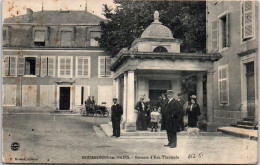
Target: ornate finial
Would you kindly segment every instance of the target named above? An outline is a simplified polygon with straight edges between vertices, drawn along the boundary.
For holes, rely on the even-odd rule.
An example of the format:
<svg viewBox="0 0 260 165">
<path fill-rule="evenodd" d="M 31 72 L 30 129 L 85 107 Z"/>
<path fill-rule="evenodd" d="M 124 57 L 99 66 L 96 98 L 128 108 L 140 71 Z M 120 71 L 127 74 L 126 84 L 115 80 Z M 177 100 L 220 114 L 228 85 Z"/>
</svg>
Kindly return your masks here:
<svg viewBox="0 0 260 165">
<path fill-rule="evenodd" d="M 154 13 L 154 22 L 152 23 L 160 23 L 161 25 L 161 22 L 159 20 L 159 12 L 156 10 Z"/>
</svg>

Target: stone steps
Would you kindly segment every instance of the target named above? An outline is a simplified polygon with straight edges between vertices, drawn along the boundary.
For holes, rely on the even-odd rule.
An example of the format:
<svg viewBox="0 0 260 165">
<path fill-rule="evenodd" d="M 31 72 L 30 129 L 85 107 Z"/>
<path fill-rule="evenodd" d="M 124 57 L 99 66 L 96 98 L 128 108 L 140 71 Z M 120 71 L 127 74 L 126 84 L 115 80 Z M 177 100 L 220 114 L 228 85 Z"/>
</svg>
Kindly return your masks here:
<svg viewBox="0 0 260 165">
<path fill-rule="evenodd" d="M 238 127 L 227 126 L 229 127 L 222 127 L 218 128 L 218 131 L 223 132 L 225 134 L 234 136 L 243 138 L 247 138 L 251 140 L 258 140 L 258 130 L 247 129 Z"/>
<path fill-rule="evenodd" d="M 127 138 L 146 138 L 167 138 L 167 136 L 166 131 L 156 132 L 151 132 L 149 128 L 147 131 L 143 131 L 127 132 L 125 130 L 121 130 L 121 137 L 124 138 L 124 137 Z M 105 133 L 108 137 L 112 136 L 112 123 L 110 122 L 107 124 L 101 124 L 100 126 L 101 128 Z M 224 135 L 220 132 L 200 132 L 199 135 L 202 136 L 221 136 Z M 178 136 L 188 136 L 187 131 L 183 131 L 178 133 Z"/>
</svg>

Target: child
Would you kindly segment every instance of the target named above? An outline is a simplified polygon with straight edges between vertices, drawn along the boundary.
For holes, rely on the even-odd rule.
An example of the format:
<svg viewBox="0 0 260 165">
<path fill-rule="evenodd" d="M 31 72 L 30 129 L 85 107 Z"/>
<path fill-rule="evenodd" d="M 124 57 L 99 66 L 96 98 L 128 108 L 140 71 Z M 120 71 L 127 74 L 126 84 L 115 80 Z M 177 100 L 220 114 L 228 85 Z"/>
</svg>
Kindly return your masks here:
<svg viewBox="0 0 260 165">
<path fill-rule="evenodd" d="M 155 105 L 153 108 L 153 112 L 151 114 L 151 127 L 152 127 L 151 131 L 152 133 L 154 128 L 155 129 L 155 133 L 156 131 L 157 133 L 158 123 L 160 120 L 160 113 L 157 111 L 157 107 Z"/>
</svg>

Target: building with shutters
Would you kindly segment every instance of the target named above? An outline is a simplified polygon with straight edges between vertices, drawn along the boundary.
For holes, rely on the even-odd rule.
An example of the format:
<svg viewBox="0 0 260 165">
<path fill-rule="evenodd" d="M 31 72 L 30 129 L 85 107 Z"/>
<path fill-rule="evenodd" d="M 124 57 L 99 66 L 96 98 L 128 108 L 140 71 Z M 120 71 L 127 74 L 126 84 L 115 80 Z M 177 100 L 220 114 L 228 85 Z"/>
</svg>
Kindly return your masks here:
<svg viewBox="0 0 260 165">
<path fill-rule="evenodd" d="M 214 64 L 214 98 L 214 122 L 223 125 L 235 124 L 240 120 L 246 120 L 256 122 L 258 121 L 258 76 L 258 3 L 253 1 L 207 1 L 207 52 L 218 51 L 223 57 Z"/>
<path fill-rule="evenodd" d="M 5 19 L 3 25 L 3 50 L 2 73 L 3 81 L 2 85 L 3 93 L 3 106 L 4 110 L 35 110 L 39 111 L 56 110 L 75 110 L 83 105 L 88 96 L 94 96 L 96 102 L 100 104 L 105 101 L 109 107 L 112 103 L 113 91 L 113 84 L 112 73 L 108 68 L 111 61 L 108 55 L 100 48 L 95 38 L 100 35 L 100 28 L 99 23 L 102 19 L 97 16 L 86 11 L 42 11 L 34 12 L 30 9 L 27 9 L 27 14 Z"/>
</svg>

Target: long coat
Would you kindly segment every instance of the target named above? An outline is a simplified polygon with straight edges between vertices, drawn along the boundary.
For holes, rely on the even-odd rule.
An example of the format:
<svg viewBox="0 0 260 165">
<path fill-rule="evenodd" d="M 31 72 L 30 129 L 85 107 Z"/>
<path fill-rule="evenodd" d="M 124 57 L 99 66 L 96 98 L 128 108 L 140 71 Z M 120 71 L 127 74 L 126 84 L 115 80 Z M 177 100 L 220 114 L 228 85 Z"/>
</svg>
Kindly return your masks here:
<svg viewBox="0 0 260 165">
<path fill-rule="evenodd" d="M 181 117 L 182 113 L 181 105 L 180 104 L 177 100 L 173 99 L 167 104 L 167 106 L 164 112 L 165 122 L 166 130 L 170 131 L 171 132 L 180 132 L 180 126 L 179 121 Z"/>
<path fill-rule="evenodd" d="M 122 117 L 123 112 L 122 108 L 120 104 L 114 104 L 113 106 L 112 104 L 111 111 L 111 119 L 112 123 L 114 121 L 120 121 L 121 119 L 121 115 Z"/>
<path fill-rule="evenodd" d="M 201 114 L 199 104 L 195 103 L 193 104 L 192 105 L 192 111 L 191 108 L 191 103 L 186 109 L 186 113 L 188 116 L 188 126 L 191 127 L 196 127 L 198 119 L 198 116 Z"/>
<path fill-rule="evenodd" d="M 166 129 L 165 124 L 165 116 L 164 112 L 166 108 L 168 103 L 168 99 L 166 98 L 167 99 L 163 99 L 161 105 L 161 111 L 162 117 L 161 126 L 161 130 L 165 130 Z"/>
<path fill-rule="evenodd" d="M 138 102 L 137 103 L 135 107 L 136 110 L 138 110 L 137 120 L 136 123 L 137 130 L 146 130 L 147 128 L 147 123 L 146 116 L 147 114 L 146 109 L 147 107 L 145 103 L 143 103 L 144 105 L 144 107 L 143 107 L 141 102 L 140 101 Z"/>
</svg>

